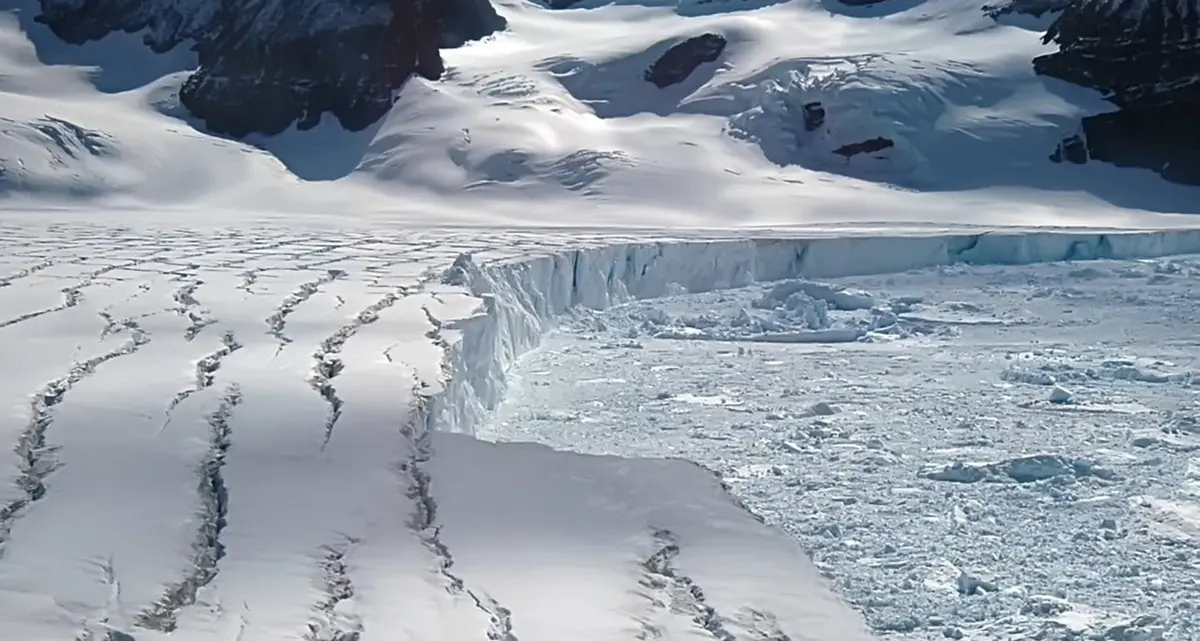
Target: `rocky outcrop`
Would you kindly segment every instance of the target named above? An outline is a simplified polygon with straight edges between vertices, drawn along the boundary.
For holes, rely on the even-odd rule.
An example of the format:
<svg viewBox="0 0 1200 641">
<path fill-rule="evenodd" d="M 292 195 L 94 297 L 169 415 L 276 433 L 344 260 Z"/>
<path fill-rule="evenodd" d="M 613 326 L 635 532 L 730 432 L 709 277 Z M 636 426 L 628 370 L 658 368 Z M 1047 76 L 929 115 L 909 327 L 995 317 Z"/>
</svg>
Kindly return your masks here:
<svg viewBox="0 0 1200 641">
<path fill-rule="evenodd" d="M 1010 14 L 1026 15 L 1038 18 L 1062 11 L 1069 5 L 1072 0 L 1010 0 L 984 6 L 984 12 L 990 17 L 997 19 Z"/>
<path fill-rule="evenodd" d="M 717 61 L 727 44 L 725 38 L 719 34 L 707 33 L 686 40 L 672 46 L 654 63 L 644 73 L 644 79 L 658 87 L 663 88 L 683 82 L 687 78 L 702 64 Z"/>
<path fill-rule="evenodd" d="M 823 104 L 819 101 L 813 101 L 803 104 L 803 118 L 806 132 L 813 132 L 825 124 L 826 112 Z"/>
<path fill-rule="evenodd" d="M 332 113 L 347 130 L 361 130 L 381 118 L 392 105 L 393 93 L 414 75 L 436 80 L 445 70 L 438 48 L 458 46 L 503 28 L 504 23 L 487 0 L 117 0 L 40 0 L 42 14 L 36 18 L 67 43 L 80 44 L 117 32 L 142 32 L 146 46 L 158 53 L 190 44 L 199 56 L 199 68 L 185 81 L 179 96 L 184 106 L 214 132 L 239 137 L 252 133 L 277 134 L 296 123 L 301 129 L 315 127 L 324 113 Z"/>
<path fill-rule="evenodd" d="M 873 153 L 887 149 L 895 146 L 895 142 L 889 138 L 883 137 L 876 137 L 859 142 L 847 144 L 834 149 L 833 153 L 843 156 L 848 159 L 856 155 Z"/>
<path fill-rule="evenodd" d="M 1044 41 L 1058 43 L 1059 51 L 1034 59 L 1035 72 L 1100 91 L 1121 110 L 1085 118 L 1082 127 L 1087 158 L 1119 165 L 1152 169 L 1170 181 L 1200 185 L 1200 85 L 1200 0 L 1145 0 L 1138 2 L 1116 2 L 1108 0 L 1075 0 L 1066 6 L 1047 32 Z"/>
<path fill-rule="evenodd" d="M 1082 135 L 1076 134 L 1063 139 L 1051 156 L 1052 162 L 1069 162 L 1075 164 L 1085 164 L 1088 160 L 1088 155 L 1087 145 Z"/>
<path fill-rule="evenodd" d="M 1131 106 L 1121 110 L 1084 118 L 1082 125 L 1082 134 L 1067 138 L 1061 147 L 1064 152 L 1062 160 L 1083 164 L 1091 159 L 1124 167 L 1148 168 L 1157 171 L 1164 179 L 1181 184 L 1200 186 L 1200 125 L 1197 112 L 1200 106 L 1196 101 L 1169 105 Z"/>
</svg>

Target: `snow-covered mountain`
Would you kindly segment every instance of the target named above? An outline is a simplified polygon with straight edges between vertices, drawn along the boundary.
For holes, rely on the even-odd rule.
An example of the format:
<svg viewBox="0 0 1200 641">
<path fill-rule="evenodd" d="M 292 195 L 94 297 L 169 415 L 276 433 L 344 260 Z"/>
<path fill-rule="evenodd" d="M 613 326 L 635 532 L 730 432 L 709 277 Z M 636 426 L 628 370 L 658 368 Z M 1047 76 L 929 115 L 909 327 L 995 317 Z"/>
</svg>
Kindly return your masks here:
<svg viewBox="0 0 1200 641">
<path fill-rule="evenodd" d="M 185 79 L 178 95 L 181 103 L 215 133 L 243 136 L 252 133 L 279 134 L 294 124 L 302 130 L 314 127 L 325 113 L 332 113 L 347 130 L 360 130 L 381 118 L 391 106 L 392 95 L 412 74 L 435 80 L 445 71 L 439 48 L 458 46 L 502 28 L 504 23 L 486 0 L 447 2 L 361 0 L 289 2 L 274 0 L 220 2 L 213 0 L 103 0 L 81 3 L 70 0 L 40 0 L 41 13 L 34 18 L 66 43 L 78 45 L 117 33 L 140 33 L 148 49 L 162 54 L 182 45 L 196 51 L 198 68 Z"/>
<path fill-rule="evenodd" d="M 1195 74 L 1195 3 L 1031 3 L 982 7 L 970 0 L 894 0 L 850 4 L 839 0 L 532 3 L 526 0 L 466 0 L 435 4 L 362 0 L 271 2 L 14 0 L 3 16 L 0 87 L 4 107 L 1 191 L 8 197 L 28 201 L 88 199 L 94 205 L 246 208 L 394 211 L 437 200 L 445 220 L 486 222 L 502 209 L 507 220 L 544 221 L 593 223 L 597 218 L 640 225 L 650 212 L 700 224 L 809 222 L 890 218 L 957 220 L 967 202 L 976 222 L 1007 218 L 1014 208 L 1028 212 L 1026 220 L 1126 219 L 1130 212 L 1197 213 L 1190 159 L 1197 127 L 1187 97 Z M 1089 49 L 1128 24 L 1122 45 Z M 1131 60 L 1090 70 L 1103 55 Z"/>
</svg>

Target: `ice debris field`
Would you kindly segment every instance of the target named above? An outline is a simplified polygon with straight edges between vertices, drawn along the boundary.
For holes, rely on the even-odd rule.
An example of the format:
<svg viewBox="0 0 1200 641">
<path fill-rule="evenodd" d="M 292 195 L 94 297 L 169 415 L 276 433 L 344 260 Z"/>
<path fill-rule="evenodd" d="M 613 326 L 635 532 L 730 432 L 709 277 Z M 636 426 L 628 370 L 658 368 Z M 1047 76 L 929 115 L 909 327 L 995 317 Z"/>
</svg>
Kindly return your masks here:
<svg viewBox="0 0 1200 641">
<path fill-rule="evenodd" d="M 1196 581 L 1195 385 L 1196 260 L 1163 256 L 1200 252 L 1200 232 L 986 234 L 802 238 L 634 237 L 437 231 L 398 233 L 262 225 L 245 230 L 17 220 L 3 225 L 0 337 L 6 410 L 0 428 L 8 448 L 0 497 L 0 615 L 5 639 L 55 639 L 447 639 L 675 638 L 814 641 L 888 638 L 1016 639 L 1034 629 L 1115 639 L 1196 634 L 1185 597 Z M 971 267 L 1066 260 L 1049 267 Z M 565 329 L 531 353 L 559 320 Z"/>
</svg>

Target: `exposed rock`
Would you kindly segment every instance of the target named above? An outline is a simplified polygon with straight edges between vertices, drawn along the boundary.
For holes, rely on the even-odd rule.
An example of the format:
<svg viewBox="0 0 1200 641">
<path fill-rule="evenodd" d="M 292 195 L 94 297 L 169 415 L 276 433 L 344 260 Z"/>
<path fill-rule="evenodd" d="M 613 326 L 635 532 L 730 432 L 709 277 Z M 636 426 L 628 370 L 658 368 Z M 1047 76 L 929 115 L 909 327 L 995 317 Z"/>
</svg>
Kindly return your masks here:
<svg viewBox="0 0 1200 641">
<path fill-rule="evenodd" d="M 872 153 L 893 147 L 895 144 L 893 140 L 883 137 L 876 137 L 863 141 L 844 145 L 834 150 L 833 153 L 844 156 L 848 159 L 855 155 L 866 153 Z"/>
<path fill-rule="evenodd" d="M 1047 31 L 1043 41 L 1057 43 L 1060 51 L 1034 59 L 1035 72 L 1100 91 L 1121 110 L 1089 117 L 1082 124 L 1088 157 L 1119 165 L 1152 169 L 1170 181 L 1200 185 L 1200 99 L 1200 0 L 1147 0 L 1135 3 L 1100 0 L 1075 0 L 1069 3 Z"/>
<path fill-rule="evenodd" d="M 1051 13 L 1062 12 L 1072 0 L 1011 0 L 1005 2 L 984 6 L 984 13 L 996 20 L 1004 15 L 1013 14 L 1026 15 L 1039 18 Z"/>
<path fill-rule="evenodd" d="M 821 102 L 810 102 L 803 105 L 804 122 L 806 131 L 811 132 L 821 127 L 825 123 L 826 112 Z"/>
<path fill-rule="evenodd" d="M 181 103 L 215 132 L 239 137 L 254 132 L 276 135 L 295 123 L 301 128 L 315 127 L 323 113 L 330 112 L 349 130 L 361 130 L 381 118 L 392 105 L 393 93 L 415 74 L 434 80 L 445 71 L 438 47 L 453 47 L 503 28 L 505 23 L 486 0 L 268 0 L 40 0 L 42 14 L 36 18 L 67 43 L 80 44 L 117 32 L 141 32 L 149 49 L 161 53 L 188 42 L 198 54 L 200 67 L 186 79 L 180 93 Z"/>
<path fill-rule="evenodd" d="M 1085 164 L 1088 160 L 1089 156 L 1086 143 L 1080 135 L 1076 134 L 1063 139 L 1053 154 L 1051 154 L 1051 160 L 1057 163 L 1066 162 L 1070 162 L 1074 164 Z"/>
<path fill-rule="evenodd" d="M 644 79 L 658 87 L 663 88 L 682 82 L 688 77 L 702 64 L 716 61 L 726 47 L 726 39 L 719 34 L 707 33 L 686 40 L 672 46 L 654 63 L 644 73 Z"/>
<path fill-rule="evenodd" d="M 1082 127 L 1087 140 L 1087 157 L 1120 166 L 1147 168 L 1158 172 L 1164 179 L 1181 184 L 1200 186 L 1200 100 L 1161 105 L 1135 105 L 1116 111 L 1083 118 Z"/>
</svg>

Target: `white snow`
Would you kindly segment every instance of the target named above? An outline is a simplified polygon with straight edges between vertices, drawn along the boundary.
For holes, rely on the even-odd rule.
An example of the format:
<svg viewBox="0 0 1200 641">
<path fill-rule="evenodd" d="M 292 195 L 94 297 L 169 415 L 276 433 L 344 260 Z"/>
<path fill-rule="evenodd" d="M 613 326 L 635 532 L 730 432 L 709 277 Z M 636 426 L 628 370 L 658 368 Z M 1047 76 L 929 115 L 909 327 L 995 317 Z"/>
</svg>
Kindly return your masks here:
<svg viewBox="0 0 1200 641">
<path fill-rule="evenodd" d="M 414 78 L 385 120 L 355 135 L 341 132 L 330 116 L 313 130 L 239 142 L 203 134 L 178 103 L 178 87 L 196 61 L 185 45 L 157 57 L 141 43 L 144 34 L 119 34 L 82 46 L 66 46 L 37 21 L 36 0 L 12 0 L 0 14 L 0 192 L 9 208 L 87 207 L 108 212 L 162 210 L 234 221 L 272 211 L 293 217 L 362 214 L 411 226 L 453 224 L 525 226 L 744 227 L 865 224 L 1163 226 L 1187 224 L 1179 215 L 1200 213 L 1192 189 L 1165 183 L 1148 171 L 1047 162 L 1057 140 L 1074 132 L 1080 116 L 1106 109 L 1098 94 L 1034 76 L 1030 59 L 1048 50 L 1037 31 L 992 21 L 973 0 L 898 1 L 875 7 L 846 7 L 833 0 L 794 0 L 786 2 L 583 3 L 571 10 L 553 11 L 523 0 L 497 0 L 508 30 L 445 53 L 448 75 L 436 84 Z M 719 61 L 702 66 L 683 84 L 659 90 L 640 76 L 672 43 L 703 33 L 722 34 L 729 42 Z M 831 150 L 878 136 L 891 137 L 895 148 L 844 160 Z M 806 133 L 800 120 L 803 103 L 822 100 L 827 114 L 825 127 Z"/>
<path fill-rule="evenodd" d="M 857 641 L 889 636 L 997 641 L 1032 630 L 1154 640 L 1157 626 L 1192 635 L 1182 595 L 1195 588 L 1200 466 L 1195 459 L 1195 260 L 1169 257 L 1200 252 L 1195 192 L 1136 170 L 1046 164 L 1049 146 L 1101 103 L 1096 96 L 1032 76 L 1039 33 L 989 22 L 970 0 L 853 8 L 816 0 L 740 5 L 587 3 L 563 12 L 502 0 L 509 31 L 445 54 L 451 70 L 441 83 L 411 82 L 385 121 L 354 135 L 332 126 L 239 142 L 206 135 L 180 109 L 175 92 L 194 59 L 185 47 L 154 57 L 133 33 L 69 48 L 36 23 L 33 0 L 15 0 L 0 10 L 0 296 L 0 639 L 259 641 L 670 639 Z M 639 74 L 671 42 L 711 30 L 730 40 L 723 57 L 680 86 L 656 91 Z M 558 446 L 486 442 L 473 436 L 516 408 L 527 412 L 520 435 Z M 892 152 L 830 164 L 828 150 L 882 133 L 898 140 Z M 796 108 L 814 97 L 827 105 L 830 126 L 812 134 L 795 131 Z M 509 370 L 562 320 L 593 340 L 567 346 L 556 336 L 510 378 Z M 751 427 L 711 430 L 695 416 L 718 413 Z M 977 266 L 1070 262 L 1031 270 Z"/>
<path fill-rule="evenodd" d="M 486 445 L 469 437 L 505 397 L 506 371 L 518 356 L 536 346 L 556 317 L 578 306 L 599 309 L 637 297 L 734 287 L 778 279 L 886 272 L 967 261 L 1013 263 L 1083 257 L 1178 254 L 1200 249 L 1196 232 L 947 236 L 668 239 L 516 233 L 362 231 L 261 225 L 243 229 L 41 221 L 20 214 L 5 224 L 0 355 L 8 363 L 0 385 L 10 399 L 1 430 L 10 444 L 0 509 L 0 591 L 6 632 L 26 638 L 102 638 L 106 631 L 152 638 L 389 638 L 399 630 L 424 638 L 626 638 L 642 635 L 815 639 L 871 638 L 861 618 L 834 595 L 793 541 L 743 511 L 710 474 L 688 463 L 589 457 L 532 446 Z M 792 311 L 826 307 L 819 331 L 842 327 L 887 338 L 878 302 L 916 311 L 935 306 L 913 291 L 885 300 L 871 287 L 806 283 L 769 286 L 745 305 L 794 333 L 809 332 L 810 316 Z M 1191 380 L 1187 363 L 1166 364 L 1123 353 L 1100 364 L 1116 381 L 1177 386 Z M 1138 497 L 1153 522 L 1188 536 L 1191 491 L 1181 484 L 1179 493 Z M 732 387 L 673 391 L 657 401 L 668 406 L 752 410 Z M 1157 262 L 1146 291 L 1195 278 L 1192 262 Z M 803 414 L 845 421 L 844 399 L 816 398 Z M 1097 413 L 1126 400 L 1081 397 L 1070 407 Z M 629 385 L 598 382 L 593 368 L 578 370 L 589 387 L 610 394 Z M 601 349 L 635 341 L 650 326 L 633 325 Z M 963 297 L 952 301 L 957 313 L 997 313 Z M 933 336 L 959 326 L 902 319 L 892 325 L 924 325 Z M 579 421 L 578 447 L 595 437 L 597 425 Z M 718 321 L 691 323 L 698 332 L 739 327 Z M 657 375 L 682 374 L 664 362 Z"/>
</svg>

